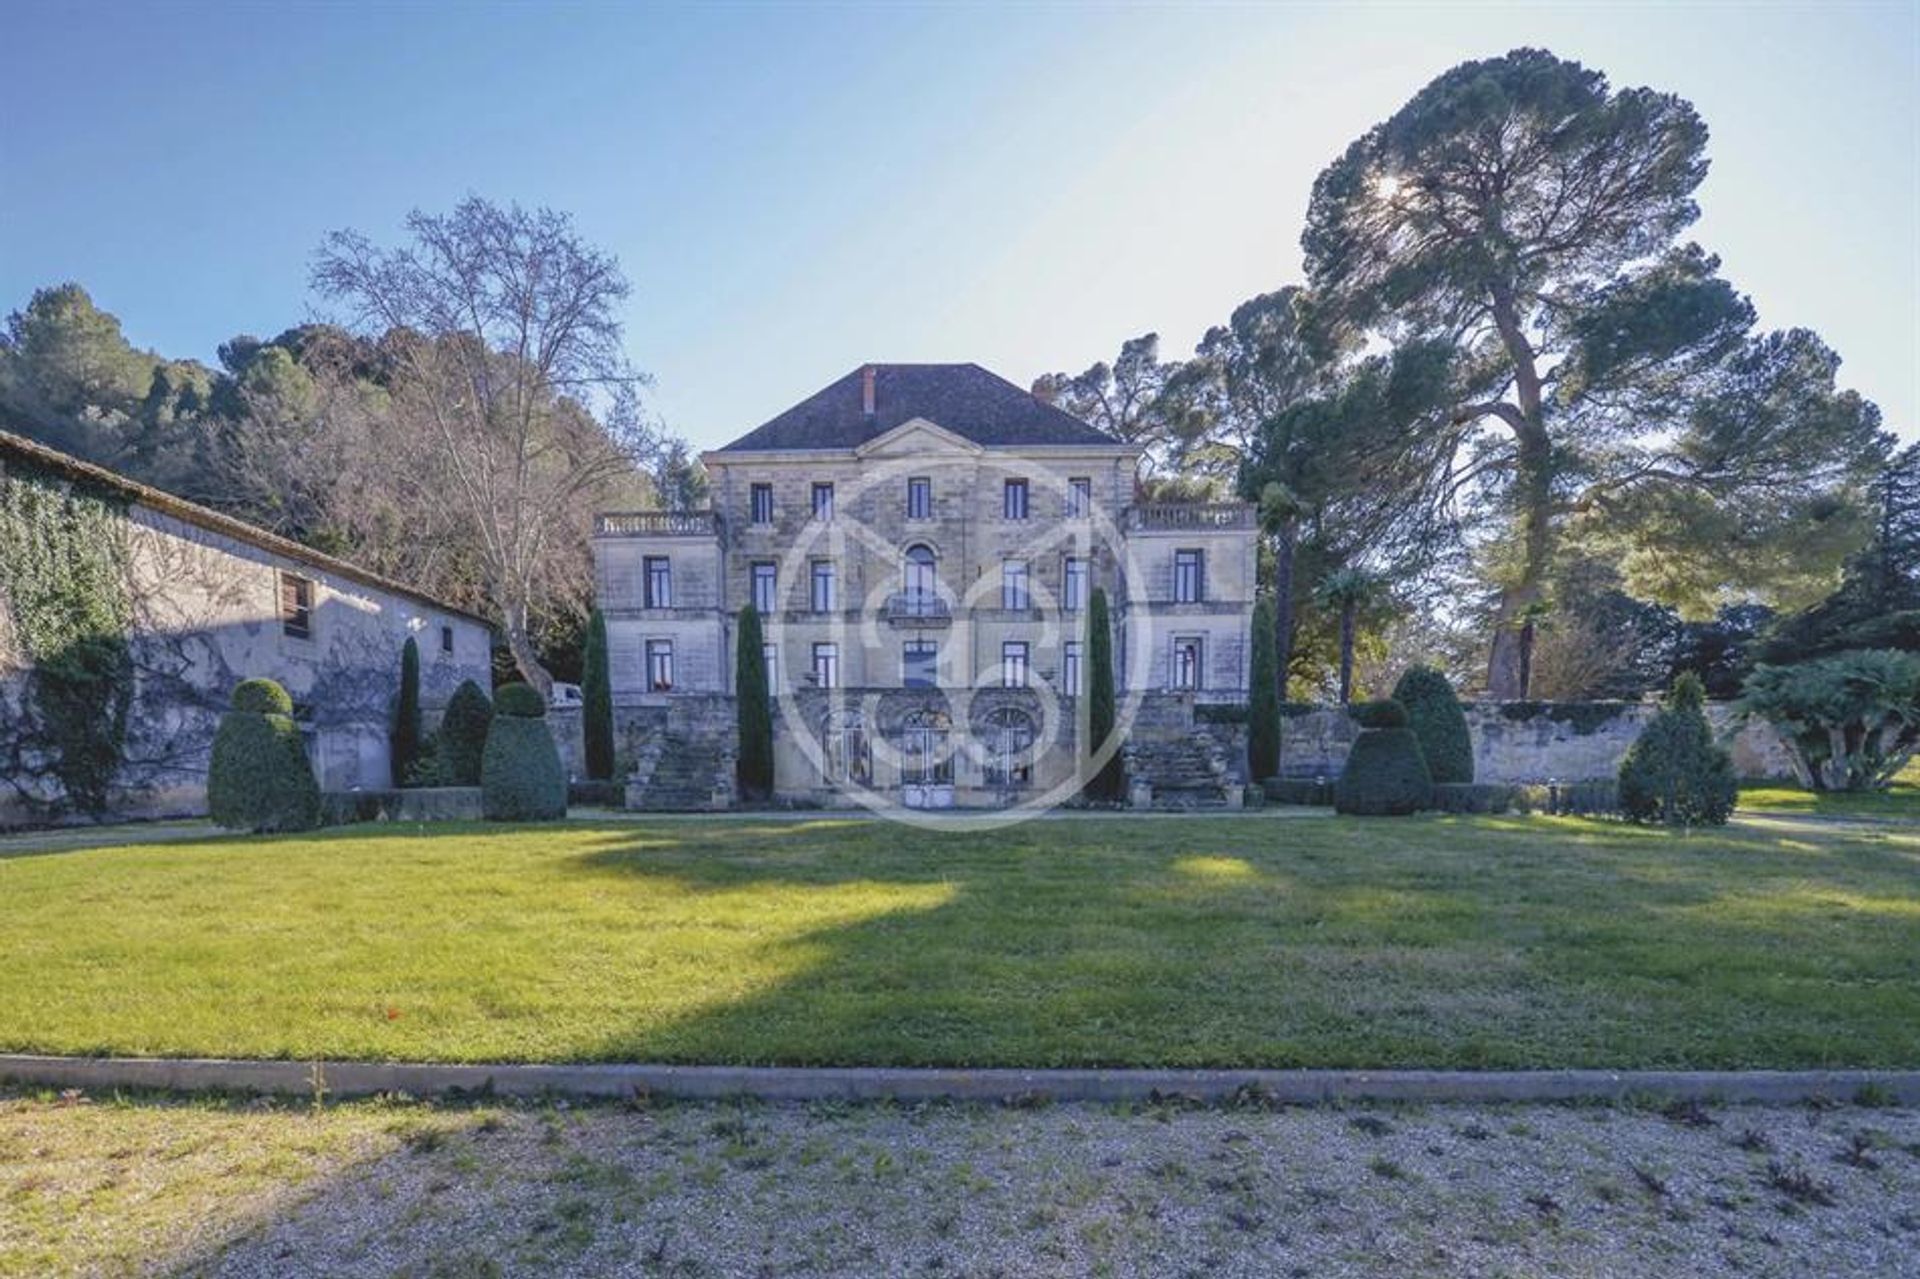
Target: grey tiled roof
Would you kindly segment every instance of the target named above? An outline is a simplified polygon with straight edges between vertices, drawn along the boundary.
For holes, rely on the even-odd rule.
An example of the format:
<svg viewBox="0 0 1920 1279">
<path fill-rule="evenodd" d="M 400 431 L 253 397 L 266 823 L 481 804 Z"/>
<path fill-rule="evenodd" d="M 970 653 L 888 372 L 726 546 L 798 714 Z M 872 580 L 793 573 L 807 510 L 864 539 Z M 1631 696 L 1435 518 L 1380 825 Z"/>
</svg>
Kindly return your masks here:
<svg viewBox="0 0 1920 1279">
<path fill-rule="evenodd" d="M 915 418 L 925 418 L 982 446 L 1065 445 L 1113 445 L 1119 442 L 1081 420 L 1032 396 L 1029 392 L 973 363 L 957 364 L 887 364 L 863 365 L 718 451 L 853 449 Z M 870 417 L 863 412 L 863 371 L 871 366 L 875 375 L 875 413 Z"/>
</svg>

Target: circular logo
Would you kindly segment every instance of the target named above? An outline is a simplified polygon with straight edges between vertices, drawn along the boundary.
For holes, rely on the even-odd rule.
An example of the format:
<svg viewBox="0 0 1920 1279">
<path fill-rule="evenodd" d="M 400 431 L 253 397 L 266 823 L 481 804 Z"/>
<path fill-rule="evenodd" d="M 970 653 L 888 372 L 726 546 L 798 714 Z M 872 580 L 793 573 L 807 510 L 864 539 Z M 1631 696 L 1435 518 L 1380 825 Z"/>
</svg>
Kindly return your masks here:
<svg viewBox="0 0 1920 1279">
<path fill-rule="evenodd" d="M 1075 797 L 1119 753 L 1142 703 L 1151 618 L 1126 604 L 1147 594 L 1127 539 L 1088 484 L 1034 462 L 969 455 L 917 455 L 870 463 L 853 483 L 837 483 L 776 564 L 774 607 L 762 617 L 765 643 L 780 655 L 772 684 L 786 738 L 815 771 L 820 786 L 891 820 L 941 829 L 1000 827 L 1031 819 Z M 1113 729 L 1094 752 L 1085 750 L 1093 652 L 1086 633 L 1091 592 L 1100 585 L 1109 591 L 1112 662 L 1128 676 L 1117 690 Z"/>
</svg>

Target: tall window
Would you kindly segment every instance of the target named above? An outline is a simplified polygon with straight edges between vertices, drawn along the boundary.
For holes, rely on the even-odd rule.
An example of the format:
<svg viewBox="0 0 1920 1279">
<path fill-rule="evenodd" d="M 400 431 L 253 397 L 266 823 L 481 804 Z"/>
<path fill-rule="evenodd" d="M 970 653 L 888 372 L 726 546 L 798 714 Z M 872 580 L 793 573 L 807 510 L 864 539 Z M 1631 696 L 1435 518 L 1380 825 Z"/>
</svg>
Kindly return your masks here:
<svg viewBox="0 0 1920 1279">
<path fill-rule="evenodd" d="M 912 640 L 906 642 L 903 648 L 902 671 L 902 686 L 909 688 L 937 688 L 937 673 L 938 647 L 937 642 L 929 640 Z"/>
<path fill-rule="evenodd" d="M 813 518 L 818 521 L 829 521 L 833 518 L 834 506 L 834 485 L 830 482 L 815 482 L 812 486 L 812 510 Z"/>
<path fill-rule="evenodd" d="M 776 694 L 780 691 L 779 678 L 779 649 L 778 644 L 763 644 L 763 658 L 767 687 L 770 694 Z"/>
<path fill-rule="evenodd" d="M 1003 560 L 1002 595 L 1002 609 L 1023 610 L 1030 608 L 1030 598 L 1027 562 L 1018 560 Z"/>
<path fill-rule="evenodd" d="M 1030 645 L 1025 641 L 1007 641 L 1002 643 L 1002 686 L 1009 688 L 1026 688 L 1028 684 Z"/>
<path fill-rule="evenodd" d="M 835 566 L 832 560 L 815 560 L 811 562 L 810 579 L 810 591 L 811 611 L 818 613 L 832 612 L 835 608 Z"/>
<path fill-rule="evenodd" d="M 840 678 L 838 649 L 836 643 L 815 643 L 812 647 L 812 659 L 813 673 L 817 687 L 829 689 L 838 687 Z"/>
<path fill-rule="evenodd" d="M 1202 688 L 1202 640 L 1198 637 L 1178 637 L 1173 642 L 1172 665 L 1172 684 L 1175 689 L 1196 690 Z"/>
<path fill-rule="evenodd" d="M 1061 690 L 1064 694 L 1076 696 L 1082 694 L 1082 641 L 1066 641 L 1063 647 L 1062 684 Z"/>
<path fill-rule="evenodd" d="M 1091 506 L 1091 479 L 1087 477 L 1075 477 L 1069 479 L 1065 505 L 1065 516 L 1069 519 L 1084 519 L 1089 515 Z"/>
<path fill-rule="evenodd" d="M 823 724 L 820 739 L 824 752 L 825 777 L 827 781 L 866 784 L 871 782 L 871 748 L 863 717 L 858 711 L 837 711 L 830 714 Z"/>
<path fill-rule="evenodd" d="M 987 749 L 985 780 L 988 785 L 1005 787 L 1022 786 L 1031 782 L 1034 729 L 1032 718 L 1018 708 L 1004 707 L 991 713 L 985 726 L 984 738 Z"/>
<path fill-rule="evenodd" d="M 1028 482 L 1023 479 L 1009 479 L 1004 482 L 1003 493 L 1003 518 L 1010 520 L 1024 520 L 1028 518 L 1029 494 Z"/>
<path fill-rule="evenodd" d="M 1089 582 L 1089 562 L 1085 557 L 1070 557 L 1065 559 L 1063 582 L 1063 610 L 1070 612 L 1079 612 L 1087 606 Z"/>
<path fill-rule="evenodd" d="M 646 556 L 644 560 L 644 603 L 647 608 L 672 608 L 672 589 L 670 559 L 664 556 Z"/>
<path fill-rule="evenodd" d="M 1203 553 L 1197 549 L 1184 549 L 1175 551 L 1174 570 L 1174 602 L 1179 603 L 1200 603 L 1204 597 Z"/>
<path fill-rule="evenodd" d="M 931 479 L 924 477 L 912 477 L 907 480 L 906 507 L 906 518 L 910 520 L 927 520 L 932 518 Z"/>
<path fill-rule="evenodd" d="M 909 713 L 900 734 L 901 777 L 904 783 L 910 785 L 947 785 L 953 782 L 953 766 L 949 735 L 949 719 L 944 713 L 920 710 Z"/>
<path fill-rule="evenodd" d="M 282 573 L 280 577 L 280 605 L 284 636 L 300 639 L 310 639 L 312 635 L 313 582 L 309 579 L 289 573 Z"/>
<path fill-rule="evenodd" d="M 657 692 L 670 691 L 673 685 L 673 644 L 671 640 L 655 639 L 646 642 L 646 658 L 649 690 Z"/>
<path fill-rule="evenodd" d="M 777 565 L 772 562 L 755 562 L 751 567 L 751 584 L 753 608 L 764 617 L 774 612 L 778 604 L 777 579 Z"/>
<path fill-rule="evenodd" d="M 773 488 L 771 483 L 753 483 L 750 489 L 750 522 L 757 525 L 767 525 L 772 523 L 774 517 Z"/>
<path fill-rule="evenodd" d="M 934 552 L 926 545 L 915 545 L 908 548 L 905 558 L 905 602 L 908 613 L 916 615 L 925 615 L 934 613 L 938 596 L 937 589 L 936 558 Z"/>
<path fill-rule="evenodd" d="M 454 650 L 454 631 L 452 626 L 443 624 L 440 628 L 440 644 L 441 652 L 445 654 L 452 654 Z"/>
</svg>

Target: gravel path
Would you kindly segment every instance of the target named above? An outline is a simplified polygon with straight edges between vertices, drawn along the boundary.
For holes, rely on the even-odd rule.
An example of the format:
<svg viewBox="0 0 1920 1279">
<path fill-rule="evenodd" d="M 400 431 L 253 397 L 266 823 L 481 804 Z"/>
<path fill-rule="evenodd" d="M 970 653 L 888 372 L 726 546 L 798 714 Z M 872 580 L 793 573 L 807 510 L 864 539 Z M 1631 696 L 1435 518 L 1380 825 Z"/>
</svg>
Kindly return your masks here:
<svg viewBox="0 0 1920 1279">
<path fill-rule="evenodd" d="M 1920 1111 L 1861 1108 L 1451 1107 L 1281 1110 L 718 1105 L 462 1107 L 361 1103 L 311 1111 L 218 1105 L 172 1114 L 164 1104 L 82 1105 L 0 1098 L 0 1271 L 10 1242 L 69 1219 L 77 1241 L 53 1270 L 241 1276 L 397 1275 L 986 1276 L 1914 1275 L 1920 1252 Z M 104 1265 L 100 1235 L 115 1228 L 138 1233 L 131 1263 Z"/>
</svg>

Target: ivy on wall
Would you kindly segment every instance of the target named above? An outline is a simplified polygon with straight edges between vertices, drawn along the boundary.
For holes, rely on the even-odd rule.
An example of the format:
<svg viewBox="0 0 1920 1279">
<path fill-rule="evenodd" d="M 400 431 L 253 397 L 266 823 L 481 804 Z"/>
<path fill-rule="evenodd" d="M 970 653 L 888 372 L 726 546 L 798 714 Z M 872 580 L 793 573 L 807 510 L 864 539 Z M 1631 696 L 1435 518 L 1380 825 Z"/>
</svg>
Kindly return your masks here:
<svg viewBox="0 0 1920 1279">
<path fill-rule="evenodd" d="M 50 774 L 59 781 L 67 805 L 94 814 L 103 811 L 124 750 L 133 684 L 129 640 L 132 607 L 128 579 L 128 525 L 125 501 L 68 482 L 53 473 L 15 462 L 0 468 L 0 604 L 10 621 L 12 641 L 29 664 L 28 691 L 36 712 L 24 729 L 34 740 L 19 744 L 46 758 Z"/>
</svg>

